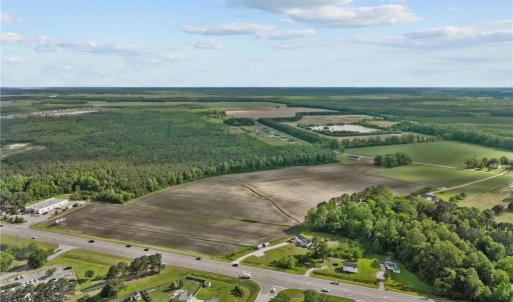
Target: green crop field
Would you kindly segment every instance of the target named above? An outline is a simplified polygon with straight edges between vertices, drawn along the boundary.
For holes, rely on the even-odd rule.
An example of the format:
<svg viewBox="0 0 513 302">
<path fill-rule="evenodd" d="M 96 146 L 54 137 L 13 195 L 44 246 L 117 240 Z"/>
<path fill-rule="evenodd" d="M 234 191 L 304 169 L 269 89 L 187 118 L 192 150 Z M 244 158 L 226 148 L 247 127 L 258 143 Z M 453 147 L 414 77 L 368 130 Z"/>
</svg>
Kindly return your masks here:
<svg viewBox="0 0 513 302">
<path fill-rule="evenodd" d="M 452 166 L 454 167 L 463 168 L 465 160 L 472 158 L 498 158 L 502 156 L 513 158 L 513 152 L 504 151 L 482 146 L 456 142 L 448 141 L 442 141 L 438 142 L 432 142 L 411 144 L 384 146 L 357 148 L 347 149 L 346 153 L 372 157 L 376 155 L 381 155 L 398 152 L 403 152 L 409 155 L 414 161 L 424 163 Z"/>
<path fill-rule="evenodd" d="M 460 170 L 442 167 L 433 166 L 417 165 L 413 164 L 413 165 L 404 166 L 392 168 L 384 168 L 373 171 L 372 173 L 376 175 L 422 184 L 436 188 L 444 187 L 448 188 L 464 184 L 486 178 L 492 176 L 492 174 L 467 170 Z"/>
</svg>

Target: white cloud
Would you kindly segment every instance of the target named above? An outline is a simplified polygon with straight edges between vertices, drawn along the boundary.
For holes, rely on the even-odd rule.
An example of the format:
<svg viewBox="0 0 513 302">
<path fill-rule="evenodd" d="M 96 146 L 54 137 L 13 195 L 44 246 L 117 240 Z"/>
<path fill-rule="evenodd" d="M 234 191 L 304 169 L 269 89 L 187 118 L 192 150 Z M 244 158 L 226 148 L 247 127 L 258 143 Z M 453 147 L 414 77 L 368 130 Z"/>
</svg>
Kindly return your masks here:
<svg viewBox="0 0 513 302">
<path fill-rule="evenodd" d="M 307 37 L 315 35 L 315 31 L 311 29 L 303 29 L 299 30 L 295 30 L 275 31 L 271 31 L 259 33 L 258 32 L 257 37 L 275 40 L 287 40 L 298 39 Z"/>
<path fill-rule="evenodd" d="M 2 33 L 0 37 L 0 42 L 7 44 L 19 44 L 24 45 L 37 51 L 55 52 L 65 50 L 89 53 L 109 55 L 118 55 L 126 57 L 133 57 L 147 61 L 157 61 L 161 62 L 168 61 L 178 61 L 183 59 L 183 55 L 163 51 L 159 51 L 147 49 L 141 46 L 126 44 L 104 43 L 98 43 L 94 41 L 73 41 L 61 40 L 51 37 L 46 36 L 32 37 L 23 36 L 16 33 Z"/>
<path fill-rule="evenodd" d="M 192 40 L 186 42 L 197 49 L 220 49 L 224 46 L 221 43 L 216 40 L 212 39 L 205 39 L 203 40 Z"/>
<path fill-rule="evenodd" d="M 360 43 L 377 45 L 381 46 L 397 48 L 424 49 L 463 47 L 468 47 L 494 44 L 509 43 L 513 43 L 513 30 L 505 30 L 483 31 L 468 27 L 461 27 L 448 26 L 418 31 L 407 33 L 401 36 L 395 36 L 380 38 L 365 38 L 355 40 Z"/>
<path fill-rule="evenodd" d="M 262 0 L 227 0 L 229 4 L 254 8 L 270 12 L 284 14 L 294 21 L 313 24 L 321 26 L 336 27 L 361 27 L 386 24 L 393 24 L 417 21 L 419 18 L 410 11 L 406 5 L 400 4 L 389 4 L 373 6 L 346 6 L 353 1 L 347 0 L 301 0 L 297 1 L 289 0 L 284 1 Z"/>
<path fill-rule="evenodd" d="M 22 36 L 16 33 L 10 32 L 6 33 L 1 33 L 0 36 L 0 42 L 5 43 L 14 43 L 23 42 L 25 38 L 25 37 Z"/>
<path fill-rule="evenodd" d="M 182 26 L 182 30 L 189 33 L 205 35 L 215 35 L 219 36 L 226 35 L 255 35 L 259 33 L 268 31 L 272 30 L 275 26 L 263 24 L 241 23 L 229 23 L 231 24 L 215 25 L 200 26 L 186 25 Z"/>
<path fill-rule="evenodd" d="M 259 38 L 277 40 L 288 40 L 304 38 L 315 35 L 315 31 L 311 29 L 287 30 L 279 31 L 281 30 L 276 30 L 275 26 L 264 24 L 242 23 L 228 23 L 230 24 L 212 25 L 201 26 L 187 25 L 182 26 L 182 30 L 189 33 L 196 34 L 214 36 L 245 35 L 253 36 Z"/>
</svg>

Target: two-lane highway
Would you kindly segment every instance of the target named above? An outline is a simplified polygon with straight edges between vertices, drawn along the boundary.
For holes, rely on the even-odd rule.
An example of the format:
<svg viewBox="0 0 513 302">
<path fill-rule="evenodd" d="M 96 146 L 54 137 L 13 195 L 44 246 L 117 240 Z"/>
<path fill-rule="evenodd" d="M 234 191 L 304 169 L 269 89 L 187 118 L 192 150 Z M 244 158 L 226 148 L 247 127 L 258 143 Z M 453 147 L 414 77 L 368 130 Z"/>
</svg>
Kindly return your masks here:
<svg viewBox="0 0 513 302">
<path fill-rule="evenodd" d="M 43 231 L 33 230 L 12 225 L 5 224 L 0 230 L 4 234 L 29 238 L 36 236 L 38 240 L 89 250 L 133 258 L 147 254 L 158 253 L 162 254 L 162 260 L 165 264 L 236 277 L 240 275 L 242 271 L 250 271 L 254 281 L 260 284 L 262 291 L 257 299 L 258 302 L 268 301 L 270 297 L 270 291 L 272 287 L 285 288 L 310 289 L 319 290 L 326 287 L 330 290 L 330 294 L 368 302 L 424 302 L 428 299 L 423 297 L 387 291 L 366 287 L 347 284 L 331 285 L 328 280 L 324 280 L 265 269 L 245 266 L 241 265 L 234 267 L 229 263 L 217 260 L 209 259 L 198 260 L 194 257 L 170 252 L 153 250 L 145 251 L 139 246 L 127 247 L 123 244 L 104 240 L 96 240 L 91 244 L 87 238 Z"/>
</svg>

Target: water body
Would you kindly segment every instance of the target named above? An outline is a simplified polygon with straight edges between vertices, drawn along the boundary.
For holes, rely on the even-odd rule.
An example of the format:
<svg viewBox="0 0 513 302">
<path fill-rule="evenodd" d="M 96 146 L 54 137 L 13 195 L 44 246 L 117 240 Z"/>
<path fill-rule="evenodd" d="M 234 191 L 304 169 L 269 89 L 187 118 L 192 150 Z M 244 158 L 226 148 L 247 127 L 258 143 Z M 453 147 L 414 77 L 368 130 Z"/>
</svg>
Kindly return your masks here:
<svg viewBox="0 0 513 302">
<path fill-rule="evenodd" d="M 341 131 L 355 132 L 362 133 L 370 133 L 377 132 L 377 129 L 370 128 L 358 125 L 346 124 L 345 125 L 341 125 L 319 126 L 314 126 L 309 128 L 314 131 L 318 131 L 327 130 L 332 132 Z"/>
</svg>

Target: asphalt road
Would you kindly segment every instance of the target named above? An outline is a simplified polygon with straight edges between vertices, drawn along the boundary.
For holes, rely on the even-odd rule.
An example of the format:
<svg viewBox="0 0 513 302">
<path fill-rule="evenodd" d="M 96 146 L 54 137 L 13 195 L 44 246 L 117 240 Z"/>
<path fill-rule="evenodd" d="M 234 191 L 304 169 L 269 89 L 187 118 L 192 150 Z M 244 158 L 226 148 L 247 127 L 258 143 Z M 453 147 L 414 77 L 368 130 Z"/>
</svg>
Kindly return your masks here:
<svg viewBox="0 0 513 302">
<path fill-rule="evenodd" d="M 404 294 L 348 284 L 331 285 L 328 280 L 317 279 L 306 276 L 295 275 L 271 270 L 240 265 L 233 268 L 230 263 L 211 259 L 196 260 L 195 257 L 168 252 L 151 250 L 146 252 L 141 247 L 135 246 L 128 248 L 123 244 L 96 239 L 94 243 L 89 243 L 87 238 L 73 236 L 43 231 L 33 230 L 5 223 L 0 230 L 0 233 L 27 238 L 36 236 L 38 240 L 79 248 L 116 255 L 133 258 L 148 254 L 153 254 L 157 252 L 161 254 L 163 263 L 176 266 L 237 277 L 244 271 L 251 272 L 253 281 L 259 282 L 262 290 L 256 302 L 267 302 L 272 297 L 270 291 L 272 287 L 283 288 L 312 289 L 317 290 L 324 288 L 329 289 L 331 295 L 341 296 L 364 302 L 396 302 L 445 301 L 445 299 L 428 299 L 424 297 Z"/>
</svg>

